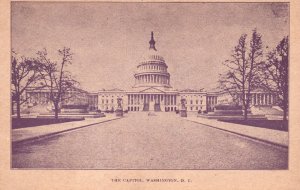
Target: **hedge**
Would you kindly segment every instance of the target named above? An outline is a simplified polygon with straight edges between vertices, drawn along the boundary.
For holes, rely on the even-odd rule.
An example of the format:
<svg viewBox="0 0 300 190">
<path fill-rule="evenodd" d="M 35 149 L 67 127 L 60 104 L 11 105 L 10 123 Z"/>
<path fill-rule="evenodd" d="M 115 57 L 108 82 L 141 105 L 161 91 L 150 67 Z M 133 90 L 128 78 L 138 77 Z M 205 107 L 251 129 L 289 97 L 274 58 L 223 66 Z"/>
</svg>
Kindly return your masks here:
<svg viewBox="0 0 300 190">
<path fill-rule="evenodd" d="M 240 105 L 216 105 L 215 108 L 217 110 L 242 110 L 242 106 Z"/>
<path fill-rule="evenodd" d="M 62 108 L 65 109 L 87 109 L 88 107 L 88 105 L 62 105 Z"/>
</svg>

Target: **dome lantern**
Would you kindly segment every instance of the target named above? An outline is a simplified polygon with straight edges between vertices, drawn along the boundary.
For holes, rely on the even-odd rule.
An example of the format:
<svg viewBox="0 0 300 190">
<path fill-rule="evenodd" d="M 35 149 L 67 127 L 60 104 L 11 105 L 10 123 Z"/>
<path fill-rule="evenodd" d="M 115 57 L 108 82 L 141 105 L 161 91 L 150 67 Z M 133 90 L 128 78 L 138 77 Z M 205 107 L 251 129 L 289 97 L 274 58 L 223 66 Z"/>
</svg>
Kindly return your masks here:
<svg viewBox="0 0 300 190">
<path fill-rule="evenodd" d="M 149 49 L 153 49 L 153 50 L 157 51 L 155 47 L 155 43 L 153 31 L 151 33 L 151 40 L 149 42 L 150 46 Z"/>
<path fill-rule="evenodd" d="M 168 67 L 164 59 L 159 53 L 155 47 L 155 43 L 153 32 L 151 32 L 151 38 L 149 42 L 150 46 L 148 50 L 147 50 L 139 63 L 137 67 L 137 70 L 134 75 L 135 79 L 135 85 L 132 87 L 156 87 L 171 88 L 170 81 L 170 75 L 167 70 Z"/>
</svg>

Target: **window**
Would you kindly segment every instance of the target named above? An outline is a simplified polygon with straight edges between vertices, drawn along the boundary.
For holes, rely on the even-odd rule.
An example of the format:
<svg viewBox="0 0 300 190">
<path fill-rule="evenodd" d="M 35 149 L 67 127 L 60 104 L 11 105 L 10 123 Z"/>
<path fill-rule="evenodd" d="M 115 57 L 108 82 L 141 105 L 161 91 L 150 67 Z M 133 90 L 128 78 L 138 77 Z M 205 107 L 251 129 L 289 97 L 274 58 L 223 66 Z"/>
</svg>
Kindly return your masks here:
<svg viewBox="0 0 300 190">
<path fill-rule="evenodd" d="M 102 104 L 104 104 L 104 99 L 102 99 Z"/>
<path fill-rule="evenodd" d="M 198 104 L 198 100 L 196 100 L 196 104 Z"/>
<path fill-rule="evenodd" d="M 190 107 L 191 112 L 193 109 L 193 107 Z"/>
<path fill-rule="evenodd" d="M 198 106 L 196 106 L 196 110 L 198 110 Z"/>
<path fill-rule="evenodd" d="M 194 101 L 190 100 L 190 104 L 193 104 L 193 102 Z"/>
<path fill-rule="evenodd" d="M 111 103 L 113 103 L 114 102 L 112 98 Z"/>
</svg>

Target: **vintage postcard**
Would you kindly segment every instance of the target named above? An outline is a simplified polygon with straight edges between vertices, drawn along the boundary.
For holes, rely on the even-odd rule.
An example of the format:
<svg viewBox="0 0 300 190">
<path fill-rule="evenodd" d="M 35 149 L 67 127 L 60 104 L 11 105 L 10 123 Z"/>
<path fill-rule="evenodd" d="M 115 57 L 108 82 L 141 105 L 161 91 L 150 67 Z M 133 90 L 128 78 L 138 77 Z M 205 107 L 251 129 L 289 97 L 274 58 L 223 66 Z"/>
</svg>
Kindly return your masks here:
<svg viewBox="0 0 300 190">
<path fill-rule="evenodd" d="M 299 72 L 296 54 L 299 35 L 296 31 L 299 3 L 286 1 L 262 2 L 150 2 L 28 1 L 12 1 L 5 3 L 3 22 L 6 44 L 2 73 L 6 79 L 2 82 L 3 94 L 1 98 L 1 121 L 5 130 L 1 135 L 7 145 L 4 152 L 3 167 L 7 174 L 0 175 L 0 185 L 7 189 L 167 189 L 288 189 L 296 189 L 299 178 L 299 169 L 294 169 L 298 165 L 299 151 L 295 151 L 299 145 L 297 130 L 297 109 L 298 101 L 294 99 L 298 93 L 295 75 Z"/>
</svg>

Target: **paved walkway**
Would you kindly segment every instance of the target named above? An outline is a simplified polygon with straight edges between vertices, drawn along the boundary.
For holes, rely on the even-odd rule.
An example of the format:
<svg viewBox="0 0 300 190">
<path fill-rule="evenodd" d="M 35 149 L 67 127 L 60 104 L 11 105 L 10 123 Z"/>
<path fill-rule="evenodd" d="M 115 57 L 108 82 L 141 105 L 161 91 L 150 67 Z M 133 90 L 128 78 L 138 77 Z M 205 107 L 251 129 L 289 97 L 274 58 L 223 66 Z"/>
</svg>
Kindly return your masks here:
<svg viewBox="0 0 300 190">
<path fill-rule="evenodd" d="M 198 117 L 187 117 L 186 120 L 202 124 L 219 129 L 230 132 L 240 135 L 245 136 L 259 140 L 285 147 L 288 147 L 288 132 L 269 129 L 255 127 L 244 125 L 236 124 L 225 122 L 218 121 L 213 119 L 209 119 Z"/>
<path fill-rule="evenodd" d="M 158 113 L 154 115 L 149 115 L 145 112 L 133 113 L 132 112 L 127 114 L 121 119 L 94 125 L 69 132 L 63 133 L 39 140 L 22 143 L 12 147 L 12 168 L 44 168 L 61 169 L 65 168 L 70 169 L 287 169 L 288 165 L 288 153 L 287 149 L 274 146 L 220 130 L 201 124 L 189 121 L 173 113 Z"/>
<path fill-rule="evenodd" d="M 14 143 L 18 143 L 30 140 L 33 140 L 51 135 L 52 135 L 76 129 L 89 126 L 113 120 L 120 119 L 120 118 L 115 116 L 114 114 L 112 115 L 109 114 L 105 116 L 107 117 L 95 118 L 86 118 L 85 120 L 81 121 L 76 121 L 63 123 L 47 125 L 32 127 L 25 128 L 15 129 L 12 130 L 12 142 Z"/>
</svg>

